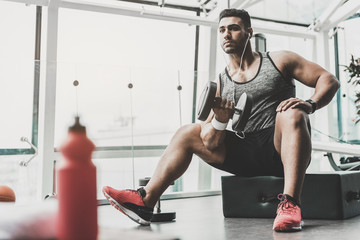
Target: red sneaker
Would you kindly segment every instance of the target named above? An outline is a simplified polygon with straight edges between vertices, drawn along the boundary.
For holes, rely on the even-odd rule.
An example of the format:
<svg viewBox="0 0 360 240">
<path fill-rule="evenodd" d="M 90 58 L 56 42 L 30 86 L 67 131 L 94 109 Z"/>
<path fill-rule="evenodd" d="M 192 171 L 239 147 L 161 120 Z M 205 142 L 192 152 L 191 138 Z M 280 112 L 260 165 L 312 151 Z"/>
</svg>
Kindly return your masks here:
<svg viewBox="0 0 360 240">
<path fill-rule="evenodd" d="M 301 215 L 301 210 L 299 204 L 297 204 L 295 199 L 288 195 L 284 194 L 279 194 L 277 198 L 281 201 L 278 205 L 277 211 L 277 215 L 274 221 L 273 228 L 273 230 L 280 232 L 285 231 L 299 231 L 302 229 L 303 223 Z"/>
<path fill-rule="evenodd" d="M 146 207 L 143 201 L 143 197 L 147 196 L 146 195 L 146 191 L 142 188 L 137 189 L 139 190 L 124 190 L 120 191 L 115 189 L 108 186 L 104 186 L 102 191 L 104 195 L 110 203 L 110 204 L 136 222 L 142 225 L 150 225 L 150 221 L 152 217 L 153 213 L 153 208 Z"/>
</svg>

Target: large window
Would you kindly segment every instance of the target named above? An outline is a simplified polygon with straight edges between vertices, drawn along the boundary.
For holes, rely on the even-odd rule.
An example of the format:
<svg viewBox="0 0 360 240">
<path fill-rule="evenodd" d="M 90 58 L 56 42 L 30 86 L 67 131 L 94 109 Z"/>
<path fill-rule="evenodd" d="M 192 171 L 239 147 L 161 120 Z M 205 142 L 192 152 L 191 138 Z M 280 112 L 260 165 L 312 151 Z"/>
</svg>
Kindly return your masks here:
<svg viewBox="0 0 360 240">
<path fill-rule="evenodd" d="M 354 18 L 349 20 L 342 22 L 338 31 L 338 39 L 339 65 L 339 70 L 341 85 L 340 94 L 342 114 L 341 115 L 341 126 L 342 132 L 338 134 L 342 140 L 354 142 L 359 143 L 359 139 L 360 133 L 359 123 L 355 125 L 355 120 L 357 116 L 357 110 L 355 102 L 355 94 L 360 91 L 359 87 L 347 82 L 350 78 L 348 72 L 345 72 L 345 65 L 348 66 L 351 60 L 351 54 L 355 59 L 360 58 L 360 33 L 358 29 L 360 22 L 360 18 Z"/>
<path fill-rule="evenodd" d="M 33 125 L 38 123 L 33 121 L 34 87 L 34 71 L 35 67 L 38 63 L 34 61 L 35 37 L 36 7 L 10 3 L 1 1 L 0 4 L 0 29 L 1 33 L 0 44 L 0 80 L 1 84 L 0 91 L 1 113 L 0 128 L 0 154 L 3 155 L 23 153 L 30 153 L 28 144 L 20 141 L 21 137 L 25 137 L 36 142 L 37 138 L 32 140 L 33 129 Z M 36 110 L 38 106 L 34 106 Z"/>
<path fill-rule="evenodd" d="M 18 202 L 29 202 L 36 194 L 37 189 L 38 161 L 33 161 L 27 168 L 18 166 L 20 161 L 28 161 L 32 156 L 22 155 L 35 153 L 29 144 L 20 140 L 21 138 L 25 138 L 30 142 L 37 146 L 37 111 L 38 107 L 37 98 L 38 90 L 35 86 L 38 84 L 38 80 L 39 61 L 34 61 L 35 45 L 36 13 L 37 10 L 35 6 L 27 6 L 4 1 L 0 1 L 0 30 L 1 34 L 0 43 L 0 97 L 1 107 L 0 130 L 0 181 L 1 185 L 6 185 L 14 189 L 16 196 Z"/>
<path fill-rule="evenodd" d="M 55 146 L 59 145 L 67 128 L 73 121 L 73 117 L 78 113 L 82 121 L 88 128 L 89 135 L 95 142 L 98 147 L 115 146 L 146 145 L 166 145 L 175 131 L 180 125 L 191 122 L 191 116 L 194 73 L 195 27 L 185 24 L 106 14 L 60 9 L 59 22 L 56 116 L 56 123 Z M 80 84 L 77 88 L 72 85 L 74 80 L 78 80 Z"/>
</svg>

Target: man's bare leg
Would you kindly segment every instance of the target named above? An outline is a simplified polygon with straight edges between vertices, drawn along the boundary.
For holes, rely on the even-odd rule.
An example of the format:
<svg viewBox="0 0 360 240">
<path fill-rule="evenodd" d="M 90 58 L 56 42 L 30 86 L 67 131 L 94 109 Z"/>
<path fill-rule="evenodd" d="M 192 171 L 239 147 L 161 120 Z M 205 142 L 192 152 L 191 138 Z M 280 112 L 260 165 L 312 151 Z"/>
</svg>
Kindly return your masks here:
<svg viewBox="0 0 360 240">
<path fill-rule="evenodd" d="M 201 128 L 201 124 L 190 124 L 182 127 L 176 132 L 161 158 L 157 166 L 153 175 L 145 188 L 147 194 L 143 199 L 146 206 L 153 208 L 161 195 L 171 183 L 181 176 L 187 169 L 191 161 L 193 154 L 195 154 L 208 163 L 223 163 L 225 154 L 225 147 L 224 145 L 213 151 L 208 150 L 204 145 L 200 137 Z"/>
<path fill-rule="evenodd" d="M 287 194 L 293 197 L 299 202 L 306 169 L 309 163 L 311 156 L 311 137 L 307 126 L 308 118 L 307 114 L 303 111 L 299 109 L 287 109 L 289 110 L 277 113 L 274 140 L 275 147 L 278 153 L 280 153 L 284 169 L 284 194 Z"/>
</svg>

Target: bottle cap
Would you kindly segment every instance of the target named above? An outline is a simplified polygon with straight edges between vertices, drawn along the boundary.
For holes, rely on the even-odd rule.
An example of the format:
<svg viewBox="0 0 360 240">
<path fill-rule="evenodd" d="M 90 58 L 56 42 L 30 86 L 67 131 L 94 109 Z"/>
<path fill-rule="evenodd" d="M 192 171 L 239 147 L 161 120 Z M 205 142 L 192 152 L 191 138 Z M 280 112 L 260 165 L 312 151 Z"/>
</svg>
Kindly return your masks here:
<svg viewBox="0 0 360 240">
<path fill-rule="evenodd" d="M 75 124 L 73 126 L 69 127 L 69 131 L 75 132 L 86 133 L 86 127 L 81 125 L 80 122 L 80 117 L 76 116 L 78 117 L 75 117 Z"/>
</svg>

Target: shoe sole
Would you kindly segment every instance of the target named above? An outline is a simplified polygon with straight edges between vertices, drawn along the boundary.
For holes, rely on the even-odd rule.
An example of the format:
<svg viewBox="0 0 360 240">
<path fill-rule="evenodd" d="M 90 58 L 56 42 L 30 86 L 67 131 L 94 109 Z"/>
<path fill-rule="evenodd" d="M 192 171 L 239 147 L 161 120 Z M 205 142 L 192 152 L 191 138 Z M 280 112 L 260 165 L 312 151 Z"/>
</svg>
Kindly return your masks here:
<svg viewBox="0 0 360 240">
<path fill-rule="evenodd" d="M 293 226 L 289 225 L 284 228 L 274 228 L 273 230 L 277 232 L 292 232 L 301 231 L 303 226 L 304 226 L 304 221 L 301 221 L 300 225 L 298 226 Z"/>
<path fill-rule="evenodd" d="M 109 195 L 105 192 L 103 190 L 103 193 L 106 198 L 110 203 L 113 206 L 118 210 L 127 216 L 132 220 L 141 225 L 145 226 L 149 226 L 151 222 L 143 219 L 134 212 L 122 205 L 115 200 Z"/>
</svg>

